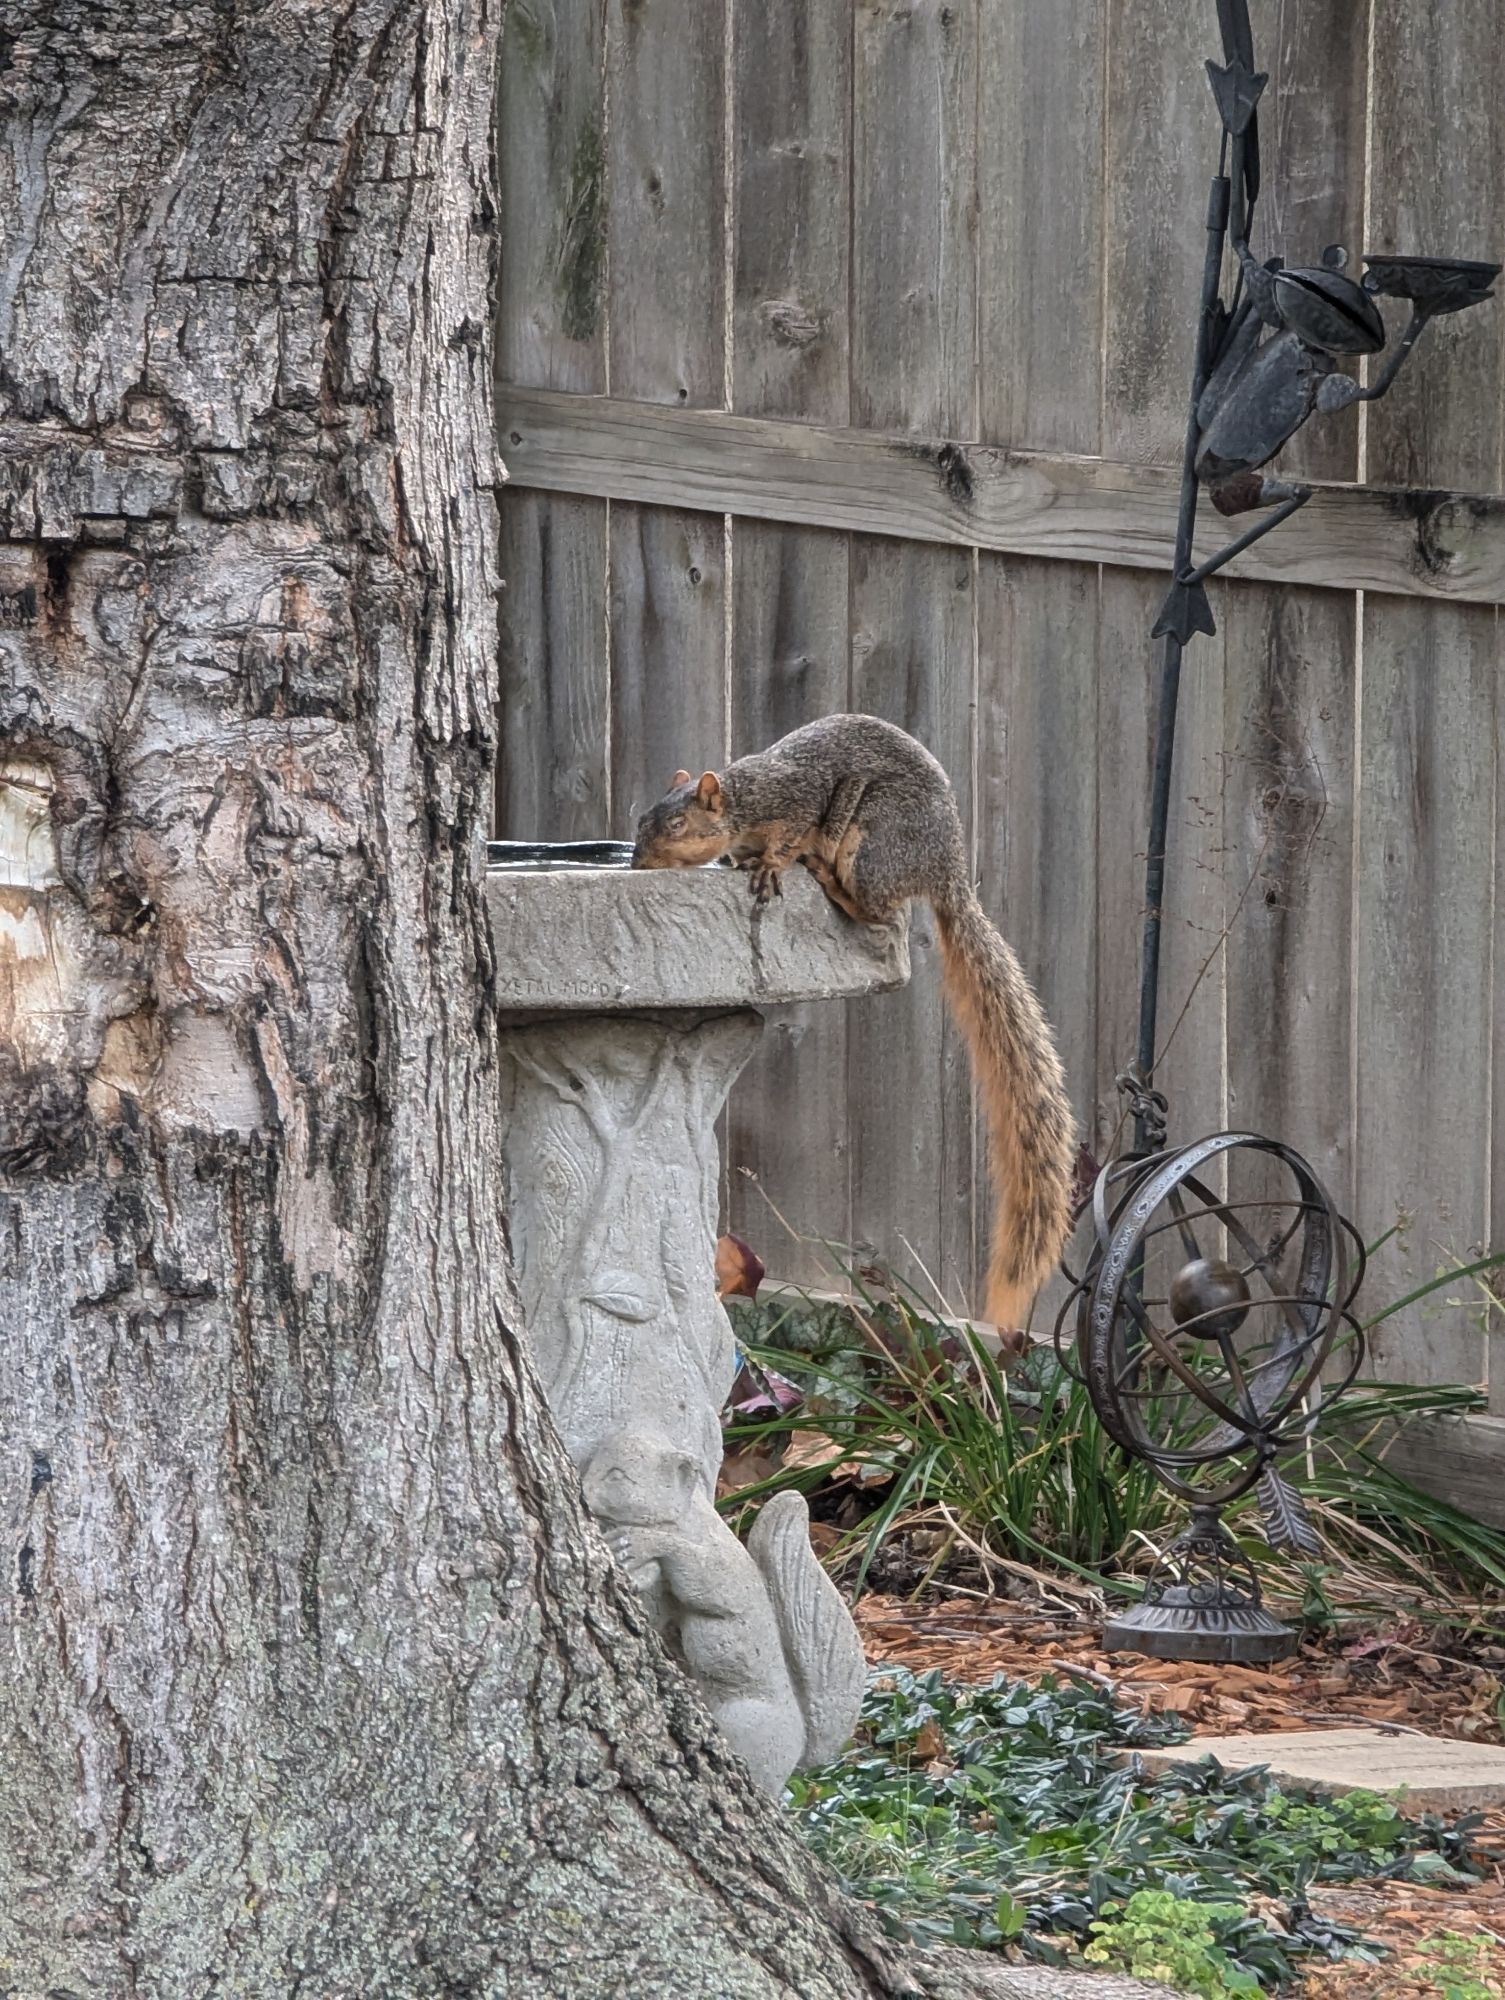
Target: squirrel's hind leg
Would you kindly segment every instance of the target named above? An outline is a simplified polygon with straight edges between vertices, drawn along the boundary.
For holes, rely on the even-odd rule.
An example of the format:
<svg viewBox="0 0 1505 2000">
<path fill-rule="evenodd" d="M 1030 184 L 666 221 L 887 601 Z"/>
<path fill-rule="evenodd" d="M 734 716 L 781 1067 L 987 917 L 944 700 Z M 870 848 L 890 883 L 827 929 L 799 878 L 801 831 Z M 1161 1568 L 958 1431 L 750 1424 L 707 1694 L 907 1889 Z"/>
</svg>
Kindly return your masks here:
<svg viewBox="0 0 1505 2000">
<path fill-rule="evenodd" d="M 832 852 L 836 851 L 853 826 L 864 796 L 868 789 L 868 780 L 850 776 L 838 783 L 821 822 L 821 831 Z"/>
<path fill-rule="evenodd" d="M 897 917 L 913 892 L 907 884 L 893 880 L 893 870 L 884 865 L 883 850 L 886 844 L 881 834 L 875 837 L 871 830 L 853 824 L 836 846 L 832 871 L 839 889 L 830 892 L 855 919 L 870 924 L 887 924 Z"/>
<path fill-rule="evenodd" d="M 811 853 L 801 857 L 803 864 L 831 901 L 849 917 L 856 921 L 867 921 L 866 916 L 843 886 L 830 862 Z"/>
<path fill-rule="evenodd" d="M 936 904 L 962 890 L 970 892 L 970 875 L 955 809 L 947 798 L 939 802 L 930 794 L 908 797 L 890 793 L 882 799 L 883 811 L 871 814 L 869 825 L 854 825 L 839 845 L 835 858 L 836 875 L 870 924 L 894 921 L 907 904 L 918 897 Z"/>
</svg>

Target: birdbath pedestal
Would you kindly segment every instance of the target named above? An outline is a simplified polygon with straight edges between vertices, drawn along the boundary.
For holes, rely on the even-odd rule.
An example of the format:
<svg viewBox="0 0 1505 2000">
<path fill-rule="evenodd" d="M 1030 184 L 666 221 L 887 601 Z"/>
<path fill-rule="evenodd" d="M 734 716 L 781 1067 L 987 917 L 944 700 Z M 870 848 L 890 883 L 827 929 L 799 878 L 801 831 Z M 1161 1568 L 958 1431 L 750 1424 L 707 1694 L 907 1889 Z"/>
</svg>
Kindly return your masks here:
<svg viewBox="0 0 1505 2000">
<path fill-rule="evenodd" d="M 862 927 L 839 914 L 800 868 L 788 871 L 784 897 L 760 909 L 741 875 L 724 869 L 637 872 L 621 867 L 500 867 L 487 877 L 501 1023 L 503 1141 L 509 1223 L 526 1333 L 560 1432 L 582 1476 L 587 1502 L 648 1604 L 652 1618 L 761 1784 L 777 1794 L 792 1769 L 833 1756 L 853 1728 L 862 1685 L 861 1647 L 846 1607 L 813 1556 L 803 1499 L 789 1492 L 766 1504 L 745 1546 L 730 1533 L 713 1505 L 722 1452 L 719 1417 L 735 1372 L 732 1329 L 713 1287 L 720 1165 L 715 1123 L 732 1083 L 755 1048 L 768 1007 L 895 988 L 909 977 L 903 927 Z"/>
</svg>

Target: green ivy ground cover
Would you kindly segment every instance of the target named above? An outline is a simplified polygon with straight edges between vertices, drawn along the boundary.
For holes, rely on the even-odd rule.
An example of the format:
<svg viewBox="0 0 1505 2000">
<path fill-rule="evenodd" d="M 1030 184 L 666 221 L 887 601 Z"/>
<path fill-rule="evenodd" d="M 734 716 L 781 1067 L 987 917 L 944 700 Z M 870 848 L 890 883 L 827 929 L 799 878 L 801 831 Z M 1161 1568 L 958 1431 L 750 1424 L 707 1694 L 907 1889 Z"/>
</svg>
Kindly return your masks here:
<svg viewBox="0 0 1505 2000">
<path fill-rule="evenodd" d="M 811 1843 L 897 1936 L 996 1947 L 1012 1944 L 1040 1960 L 1112 1965 L 1207 1995 L 1280 1987 L 1304 1954 L 1374 1959 L 1362 1938 L 1314 1918 L 1305 1901 L 1310 1885 L 1389 1876 L 1443 1884 L 1472 1882 L 1468 1843 L 1478 1821 L 1402 1817 L 1387 1800 L 1364 1792 L 1333 1799 L 1280 1789 L 1263 1773 L 1228 1774 L 1209 1762 L 1149 1778 L 1132 1751 L 1185 1740 L 1179 1721 L 1117 1709 L 1107 1694 L 1077 1683 L 996 1681 L 985 1689 L 947 1687 L 938 1676 L 889 1667 L 871 1676 L 857 1742 L 840 1761 L 792 1781 L 790 1801 Z M 1250 1906 L 1252 1897 L 1280 1899 L 1285 1928 L 1274 1930 Z"/>
</svg>

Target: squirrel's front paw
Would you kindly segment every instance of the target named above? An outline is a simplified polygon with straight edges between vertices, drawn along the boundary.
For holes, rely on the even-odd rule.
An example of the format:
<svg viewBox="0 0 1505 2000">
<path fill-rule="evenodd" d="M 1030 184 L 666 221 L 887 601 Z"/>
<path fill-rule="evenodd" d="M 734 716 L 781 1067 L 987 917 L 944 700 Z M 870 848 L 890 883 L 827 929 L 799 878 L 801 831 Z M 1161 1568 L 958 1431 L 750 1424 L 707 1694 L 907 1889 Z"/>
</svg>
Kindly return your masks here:
<svg viewBox="0 0 1505 2000">
<path fill-rule="evenodd" d="M 624 1569 L 630 1569 L 633 1555 L 633 1538 L 630 1530 L 626 1528 L 618 1528 L 607 1535 L 608 1548 L 616 1562 Z"/>
<path fill-rule="evenodd" d="M 616 1561 L 630 1574 L 641 1571 L 644 1567 L 658 1560 L 664 1551 L 666 1539 L 664 1534 L 651 1528 L 619 1525 L 611 1529 L 607 1536 L 608 1545 Z"/>
<path fill-rule="evenodd" d="M 750 884 L 753 895 L 760 905 L 767 905 L 775 895 L 782 896 L 781 869 L 763 862 L 753 870 Z"/>
</svg>

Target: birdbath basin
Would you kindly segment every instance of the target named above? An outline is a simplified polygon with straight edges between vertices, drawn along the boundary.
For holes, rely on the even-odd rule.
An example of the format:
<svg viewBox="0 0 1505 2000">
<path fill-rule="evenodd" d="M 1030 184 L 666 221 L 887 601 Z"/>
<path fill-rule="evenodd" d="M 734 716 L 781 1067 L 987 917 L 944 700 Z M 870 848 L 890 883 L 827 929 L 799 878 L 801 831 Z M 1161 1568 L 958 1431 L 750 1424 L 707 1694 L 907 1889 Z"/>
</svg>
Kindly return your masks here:
<svg viewBox="0 0 1505 2000">
<path fill-rule="evenodd" d="M 585 851 L 493 845 L 487 892 L 497 963 L 504 1157 L 509 1221 L 524 1324 L 545 1391 L 592 1508 L 662 1631 L 759 1781 L 777 1793 L 792 1768 L 832 1755 L 850 1733 L 862 1687 L 862 1652 L 847 1610 L 810 1552 L 804 1502 L 791 1493 L 768 1503 L 745 1547 L 732 1536 L 713 1507 L 721 1454 L 719 1415 L 734 1376 L 733 1333 L 713 1286 L 720 1164 L 715 1124 L 730 1087 L 756 1046 L 767 1008 L 895 988 L 909 977 L 906 930 L 858 925 L 837 911 L 800 867 L 787 872 L 784 896 L 760 908 L 734 870 L 631 871 L 626 850 L 589 842 Z"/>
</svg>

